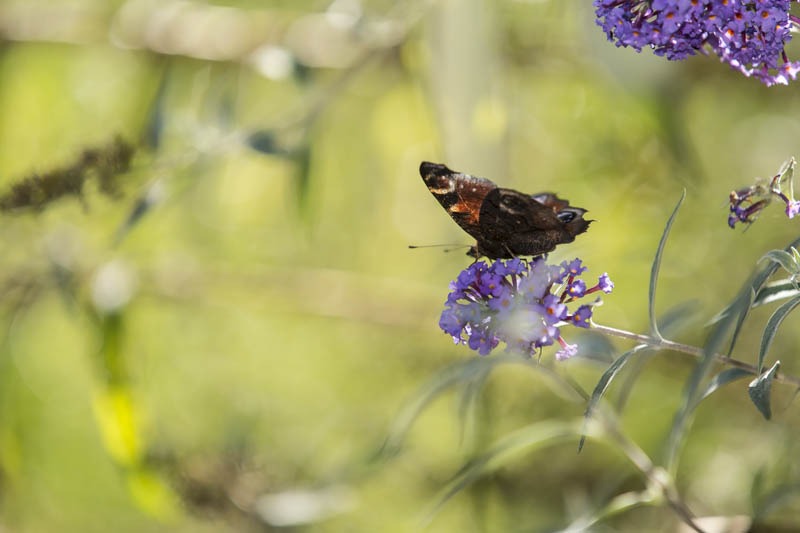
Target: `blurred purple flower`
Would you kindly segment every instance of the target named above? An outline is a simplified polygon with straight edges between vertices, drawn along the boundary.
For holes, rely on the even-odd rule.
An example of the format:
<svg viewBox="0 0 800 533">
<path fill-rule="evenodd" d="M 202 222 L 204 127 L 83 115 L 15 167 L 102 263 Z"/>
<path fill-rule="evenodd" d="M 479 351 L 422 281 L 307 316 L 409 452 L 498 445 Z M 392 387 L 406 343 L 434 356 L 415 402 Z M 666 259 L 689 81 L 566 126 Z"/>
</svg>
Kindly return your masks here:
<svg viewBox="0 0 800 533">
<path fill-rule="evenodd" d="M 789 62 L 785 52 L 785 45 L 791 38 L 791 31 L 798 26 L 798 19 L 789 13 L 793 0 L 594 0 L 594 6 L 598 24 L 618 47 L 631 47 L 638 51 L 648 46 L 656 54 L 671 60 L 680 60 L 692 55 L 712 51 L 733 68 L 747 76 L 756 78 L 766 85 L 785 84 L 796 79 L 800 68 L 800 62 Z"/>
<path fill-rule="evenodd" d="M 561 361 L 568 359 L 572 357 L 577 354 L 578 350 L 578 345 L 571 345 L 562 340 L 561 344 L 562 348 L 556 352 L 555 356 L 556 360 Z"/>
</svg>

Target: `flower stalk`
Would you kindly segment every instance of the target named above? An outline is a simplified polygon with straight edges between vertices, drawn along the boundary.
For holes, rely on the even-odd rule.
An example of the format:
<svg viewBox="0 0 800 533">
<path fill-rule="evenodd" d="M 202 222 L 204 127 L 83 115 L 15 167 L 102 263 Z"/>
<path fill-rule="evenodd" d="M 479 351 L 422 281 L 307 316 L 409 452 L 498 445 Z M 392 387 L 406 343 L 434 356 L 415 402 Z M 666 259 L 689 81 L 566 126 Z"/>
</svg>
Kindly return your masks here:
<svg viewBox="0 0 800 533">
<path fill-rule="evenodd" d="M 704 350 L 698 346 L 689 345 L 647 335 L 639 334 L 616 328 L 592 323 L 592 330 L 605 335 L 632 340 L 638 343 L 656 348 L 684 353 L 700 358 L 704 355 Z M 741 369 L 756 376 L 761 374 L 756 366 L 723 354 L 715 353 L 714 358 L 719 362 L 728 366 Z M 800 389 L 800 378 L 780 372 L 774 376 L 774 381 L 792 385 Z"/>
</svg>

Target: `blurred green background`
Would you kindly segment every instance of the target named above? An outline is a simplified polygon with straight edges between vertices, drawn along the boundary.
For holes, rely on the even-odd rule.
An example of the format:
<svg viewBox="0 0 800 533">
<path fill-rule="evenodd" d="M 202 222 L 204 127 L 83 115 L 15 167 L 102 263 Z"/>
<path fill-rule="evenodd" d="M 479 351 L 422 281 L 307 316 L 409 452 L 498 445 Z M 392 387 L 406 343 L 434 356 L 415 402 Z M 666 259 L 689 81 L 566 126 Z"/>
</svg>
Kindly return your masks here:
<svg viewBox="0 0 800 533">
<path fill-rule="evenodd" d="M 644 488 L 644 481 L 617 450 L 590 442 L 579 456 L 573 442 L 522 454 L 447 503 L 429 523 L 424 517 L 441 489 L 469 456 L 526 423 L 580 418 L 586 400 L 567 393 L 543 372 L 548 369 L 590 391 L 609 362 L 585 357 L 556 365 L 545 349 L 541 366 L 499 365 L 474 398 L 472 422 L 465 426 L 458 395 L 450 390 L 424 409 L 397 453 L 376 456 L 396 417 L 433 376 L 476 356 L 441 333 L 437 324 L 450 280 L 471 261 L 461 251 L 409 250 L 407 244 L 471 243 L 427 191 L 418 174 L 419 161 L 430 159 L 529 193 L 551 190 L 590 210 L 590 232 L 551 254 L 552 261 L 582 257 L 592 278 L 608 271 L 617 287 L 594 314 L 597 323 L 646 332 L 648 275 L 660 234 L 684 187 L 688 194 L 665 251 L 657 306 L 661 313 L 689 300 L 694 319 L 673 335 L 683 342 L 702 344 L 707 320 L 734 296 L 762 254 L 797 237 L 796 225 L 773 206 L 747 232 L 726 227 L 729 190 L 773 174 L 788 156 L 800 156 L 800 95 L 796 87 L 766 88 L 706 56 L 676 63 L 614 47 L 594 24 L 591 1 L 385 0 L 189 2 L 183 1 L 3 1 L 0 5 L 0 424 L 0 529 L 11 531 L 410 531 L 539 531 L 557 529 L 623 491 Z M 702 516 L 750 514 L 756 496 L 800 481 L 785 461 L 796 452 L 798 421 L 790 387 L 774 385 L 773 421 L 765 422 L 748 401 L 744 380 L 715 393 L 699 408 L 678 472 L 678 488 L 693 511 Z M 694 360 L 684 354 L 660 353 L 645 360 L 620 417 L 625 433 L 655 459 L 663 445 Z M 597 531 L 675 531 L 678 519 L 666 506 L 639 508 L 602 522 Z M 799 374 L 797 320 L 789 316 L 770 353 L 788 374 Z M 754 311 L 734 356 L 753 363 L 769 308 Z M 797 502 L 787 497 L 772 516 L 778 525 L 796 524 Z M 569 342 L 600 343 L 565 330 Z M 114 147 L 133 149 L 129 163 Z M 631 345 L 612 341 L 619 352 Z"/>
</svg>

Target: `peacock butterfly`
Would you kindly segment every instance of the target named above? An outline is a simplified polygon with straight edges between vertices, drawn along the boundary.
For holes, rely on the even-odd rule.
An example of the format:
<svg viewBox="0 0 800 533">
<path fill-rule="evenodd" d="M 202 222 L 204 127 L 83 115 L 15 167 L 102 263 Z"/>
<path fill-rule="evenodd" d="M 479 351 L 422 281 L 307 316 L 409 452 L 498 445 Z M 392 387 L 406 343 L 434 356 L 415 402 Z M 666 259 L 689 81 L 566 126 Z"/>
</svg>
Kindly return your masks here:
<svg viewBox="0 0 800 533">
<path fill-rule="evenodd" d="M 557 245 L 572 242 L 576 236 L 586 231 L 592 221 L 582 219 L 586 209 L 570 206 L 569 202 L 552 193 L 541 193 L 529 195 L 514 190 L 499 187 L 490 180 L 451 170 L 445 165 L 428 162 L 421 162 L 420 173 L 429 190 L 460 227 L 478 241 L 467 254 L 476 258 L 483 256 L 493 259 L 510 258 L 523 255 L 534 256 L 552 251 Z"/>
</svg>

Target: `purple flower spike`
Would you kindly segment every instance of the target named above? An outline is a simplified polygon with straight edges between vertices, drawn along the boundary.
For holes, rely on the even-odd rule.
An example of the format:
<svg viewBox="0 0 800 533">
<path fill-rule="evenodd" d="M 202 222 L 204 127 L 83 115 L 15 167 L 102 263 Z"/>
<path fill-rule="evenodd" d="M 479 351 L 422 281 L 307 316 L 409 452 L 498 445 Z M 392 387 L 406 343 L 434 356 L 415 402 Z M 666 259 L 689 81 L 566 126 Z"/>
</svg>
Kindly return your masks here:
<svg viewBox="0 0 800 533">
<path fill-rule="evenodd" d="M 503 341 L 509 350 L 518 350 L 530 356 L 537 351 L 558 341 L 562 345 L 558 358 L 570 358 L 578 348 L 565 343 L 559 329 L 567 324 L 585 328 L 590 326 L 592 306 L 583 304 L 571 315 L 566 303 L 598 290 L 609 292 L 613 286 L 607 274 L 600 277 L 600 284 L 587 291 L 585 281 L 575 278 L 587 270 L 579 259 L 556 266 L 547 264 L 542 257 L 526 261 L 517 258 L 506 261 L 500 260 L 488 265 L 482 262 L 476 262 L 460 273 L 456 280 L 450 283 L 450 291 L 438 325 L 458 344 L 463 344 L 483 355 L 487 355 Z"/>
</svg>

